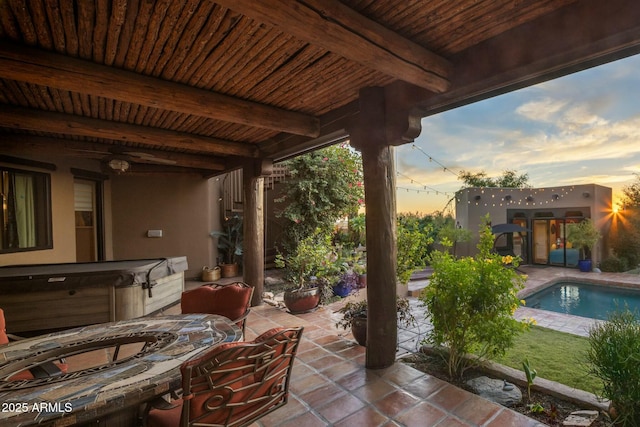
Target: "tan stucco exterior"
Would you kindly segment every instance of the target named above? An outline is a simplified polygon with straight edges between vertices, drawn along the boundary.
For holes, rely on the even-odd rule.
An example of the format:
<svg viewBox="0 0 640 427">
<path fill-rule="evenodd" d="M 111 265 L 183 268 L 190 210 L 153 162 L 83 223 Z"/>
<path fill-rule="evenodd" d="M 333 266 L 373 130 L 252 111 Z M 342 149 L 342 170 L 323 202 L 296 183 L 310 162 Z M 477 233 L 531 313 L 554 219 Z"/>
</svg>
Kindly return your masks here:
<svg viewBox="0 0 640 427">
<path fill-rule="evenodd" d="M 527 227 L 532 227 L 532 218 L 563 218 L 576 212 L 580 212 L 586 218 L 591 218 L 599 229 L 603 237 L 599 241 L 593 251 L 592 258 L 595 263 L 602 260 L 607 251 L 606 244 L 606 237 L 611 223 L 612 211 L 612 192 L 611 188 L 593 184 L 586 184 L 543 188 L 516 189 L 512 188 L 467 188 L 459 191 L 456 196 L 456 219 L 458 226 L 470 230 L 475 234 L 472 241 L 458 245 L 460 255 L 469 255 L 475 253 L 478 241 L 477 232 L 484 216 L 488 214 L 493 225 L 513 222 L 514 216 L 528 219 Z"/>
<path fill-rule="evenodd" d="M 209 232 L 219 228 L 220 210 L 220 178 L 207 178 L 193 174 L 158 174 L 148 175 L 124 173 L 120 175 L 103 175 L 106 179 L 102 181 L 104 202 L 104 260 L 115 260 L 186 256 L 189 264 L 189 269 L 184 275 L 189 278 L 199 277 L 203 266 L 214 266 L 218 252 L 214 240 L 209 236 Z M 51 249 L 0 254 L 0 265 L 56 263 L 76 262 L 74 195 L 74 175 L 71 169 L 79 169 L 92 173 L 101 173 L 99 162 L 81 159 L 71 160 L 54 156 L 46 159 L 48 163 L 55 165 L 56 170 L 50 171 L 37 168 L 5 163 L 3 165 L 18 169 L 49 173 L 51 178 L 52 225 L 53 245 Z M 147 230 L 162 230 L 163 237 L 147 237 Z"/>
</svg>

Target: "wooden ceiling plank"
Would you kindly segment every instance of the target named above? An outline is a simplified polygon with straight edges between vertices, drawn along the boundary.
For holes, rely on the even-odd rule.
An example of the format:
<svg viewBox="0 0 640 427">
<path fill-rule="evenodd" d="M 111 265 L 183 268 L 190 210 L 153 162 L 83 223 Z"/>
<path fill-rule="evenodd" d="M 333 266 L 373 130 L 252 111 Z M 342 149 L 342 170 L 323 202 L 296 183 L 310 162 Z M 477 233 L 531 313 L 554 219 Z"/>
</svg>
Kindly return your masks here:
<svg viewBox="0 0 640 427">
<path fill-rule="evenodd" d="M 188 27 L 197 10 L 201 2 L 198 0 L 187 0 L 187 4 L 179 6 L 178 12 L 180 12 L 174 25 L 167 33 L 169 35 L 161 49 L 153 49 L 151 63 L 155 64 L 153 68 L 148 71 L 148 74 L 158 77 L 162 75 L 164 68 L 167 64 L 176 54 L 176 49 L 184 33 Z"/>
<path fill-rule="evenodd" d="M 164 15 L 160 19 L 158 23 L 158 27 L 155 34 L 156 38 L 150 46 L 147 60 L 144 69 L 140 69 L 140 73 L 157 76 L 154 72 L 154 70 L 157 66 L 158 59 L 165 48 L 167 41 L 172 34 L 177 34 L 182 30 L 176 26 L 182 11 L 182 9 L 185 5 L 181 2 L 171 1 L 167 5 Z"/>
<path fill-rule="evenodd" d="M 76 18 L 74 12 L 73 0 L 60 0 L 60 6 L 58 9 L 61 16 L 65 37 L 65 49 L 66 53 L 74 57 L 78 55 L 79 44 L 77 35 Z"/>
<path fill-rule="evenodd" d="M 49 24 L 45 8 L 41 0 L 29 0 L 29 8 L 31 11 L 31 15 L 37 36 L 39 45 L 49 50 L 53 50 L 53 41 L 49 29 Z"/>
<path fill-rule="evenodd" d="M 149 1 L 142 1 L 135 17 L 135 23 L 129 44 L 127 49 L 123 67 L 128 70 L 134 70 L 136 67 L 149 24 L 149 20 L 152 14 L 154 3 Z"/>
<path fill-rule="evenodd" d="M 105 56 L 105 46 L 107 42 L 107 35 L 109 28 L 110 7 L 111 1 L 109 0 L 96 0 L 96 12 L 93 36 L 92 57 L 94 62 L 103 63 Z"/>
<path fill-rule="evenodd" d="M 136 73 L 143 73 L 147 67 L 152 50 L 161 36 L 160 32 L 161 26 L 172 0 L 159 0 L 154 2 L 153 12 L 150 18 L 149 23 L 135 69 Z"/>
<path fill-rule="evenodd" d="M 171 131 L 125 123 L 108 122 L 103 120 L 59 113 L 44 112 L 34 115 L 32 110 L 19 107 L 14 107 L 3 105 L 0 108 L 0 125 L 12 129 L 18 129 L 36 131 L 43 131 L 65 135 L 72 135 L 111 139 L 115 141 L 126 141 L 133 142 L 148 146 L 160 146 L 195 152 L 202 151 L 221 155 L 251 157 L 258 157 L 258 149 L 250 144 L 228 141 L 180 132 Z"/>
<path fill-rule="evenodd" d="M 101 62 L 107 65 L 111 65 L 114 63 L 119 43 L 119 37 L 122 31 L 125 19 L 127 7 L 127 0 L 114 0 L 111 7 L 111 11 L 106 39 L 106 46 L 104 50 L 104 57 Z"/>
<path fill-rule="evenodd" d="M 7 2 L 9 5 L 13 14 L 15 15 L 22 38 L 27 45 L 36 45 L 38 41 L 37 33 L 29 12 L 28 2 L 25 0 L 12 0 Z"/>
<path fill-rule="evenodd" d="M 78 12 L 78 31 L 79 49 L 78 53 L 81 59 L 92 59 L 92 49 L 95 13 L 95 3 L 91 1 L 82 1 L 76 3 Z"/>
<path fill-rule="evenodd" d="M 168 61 L 162 72 L 161 77 L 167 80 L 174 80 L 186 83 L 188 79 L 184 78 L 183 73 L 190 69 L 194 61 L 201 56 L 202 52 L 213 37 L 210 37 L 218 32 L 217 30 L 223 18 L 223 15 L 214 11 L 221 8 L 212 2 L 201 3 L 194 16 L 189 23 L 189 31 L 182 33 L 177 45 L 176 52 Z"/>
<path fill-rule="evenodd" d="M 243 17 L 233 23 L 231 28 L 225 32 L 225 34 L 218 45 L 209 54 L 204 62 L 194 70 L 189 79 L 189 84 L 198 87 L 217 91 L 217 88 L 207 84 L 204 79 L 213 77 L 214 81 L 221 76 L 225 76 L 221 72 L 222 67 L 229 58 L 241 51 L 240 46 L 241 42 L 250 28 L 251 21 Z"/>
<path fill-rule="evenodd" d="M 47 1 L 45 4 L 45 8 L 49 23 L 50 23 L 51 35 L 53 42 L 54 48 L 58 53 L 66 53 L 66 44 L 63 20 L 60 12 L 59 3 L 56 1 Z"/>
<path fill-rule="evenodd" d="M 124 22 L 121 28 L 118 40 L 118 45 L 115 56 L 111 65 L 114 65 L 119 68 L 124 68 L 124 64 L 126 60 L 126 56 L 130 45 L 135 26 L 136 18 L 139 7 L 139 0 L 128 0 Z"/>
<path fill-rule="evenodd" d="M 262 127 L 280 131 L 311 136 L 318 135 L 318 121 L 314 117 L 236 98 L 146 76 L 141 76 L 131 72 L 115 69 L 38 50 L 19 49 L 4 43 L 0 43 L 0 77 L 21 80 L 72 91 L 81 91 L 111 99 L 115 98 L 129 102 L 138 103 L 157 108 L 162 108 L 189 114 L 194 114 L 209 118 Z"/>
<path fill-rule="evenodd" d="M 3 36 L 9 39 L 16 40 L 20 40 L 20 32 L 18 28 L 18 24 L 11 10 L 7 1 L 0 1 L 0 30 Z"/>
<path fill-rule="evenodd" d="M 359 14 L 336 0 L 306 0 L 304 4 L 295 0 L 287 0 L 279 2 L 277 7 L 269 2 L 255 2 L 251 0 L 219 0 L 217 2 L 256 20 L 275 26 L 301 39 L 317 45 L 350 59 L 359 62 L 368 67 L 439 93 L 445 91 L 449 87 L 448 77 L 452 67 L 447 60 L 406 39 Z"/>
</svg>

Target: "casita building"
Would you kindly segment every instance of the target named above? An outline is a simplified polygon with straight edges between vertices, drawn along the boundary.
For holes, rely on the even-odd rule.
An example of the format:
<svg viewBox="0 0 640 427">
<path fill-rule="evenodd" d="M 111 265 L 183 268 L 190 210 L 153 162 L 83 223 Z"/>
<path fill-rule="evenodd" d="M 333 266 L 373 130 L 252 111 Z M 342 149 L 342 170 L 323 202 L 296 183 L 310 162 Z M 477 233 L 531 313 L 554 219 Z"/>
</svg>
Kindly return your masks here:
<svg viewBox="0 0 640 427">
<path fill-rule="evenodd" d="M 567 238 L 567 225 L 590 218 L 603 236 L 596 245 L 591 256 L 594 266 L 603 259 L 607 251 L 606 243 L 613 213 L 611 188 L 593 184 L 540 188 L 467 188 L 459 191 L 456 196 L 456 214 L 457 226 L 474 231 L 474 238 L 469 242 L 458 244 L 458 255 L 469 255 L 475 253 L 478 240 L 477 231 L 485 216 L 489 215 L 492 226 L 496 227 L 494 248 L 500 253 L 513 253 L 520 256 L 525 264 L 558 266 L 575 268 L 578 264 L 579 252 Z M 513 227 L 500 227 L 501 224 L 515 224 L 521 227 L 520 231 L 510 232 L 501 232 L 501 230 L 513 230 Z"/>
</svg>

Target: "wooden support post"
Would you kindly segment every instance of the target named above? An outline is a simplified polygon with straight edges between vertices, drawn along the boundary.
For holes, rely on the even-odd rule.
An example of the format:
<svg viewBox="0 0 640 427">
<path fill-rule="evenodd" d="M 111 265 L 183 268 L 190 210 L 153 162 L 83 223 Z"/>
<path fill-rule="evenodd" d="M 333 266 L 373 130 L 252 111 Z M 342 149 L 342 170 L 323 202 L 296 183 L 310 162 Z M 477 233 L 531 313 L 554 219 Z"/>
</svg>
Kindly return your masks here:
<svg viewBox="0 0 640 427">
<path fill-rule="evenodd" d="M 254 287 L 253 299 L 251 305 L 256 306 L 262 304 L 262 296 L 264 288 L 264 265 L 265 261 L 264 252 L 264 180 L 262 176 L 272 163 L 268 161 L 264 162 L 260 161 L 250 161 L 243 166 L 243 190 L 244 194 L 243 217 L 243 278 L 245 282 Z"/>
<path fill-rule="evenodd" d="M 388 367 L 394 363 L 397 343 L 396 284 L 396 213 L 394 147 L 387 144 L 387 133 L 385 127 L 385 109 L 384 88 L 368 88 L 361 91 L 360 96 L 361 109 L 359 122 L 353 132 L 351 142 L 362 154 L 366 207 L 367 284 L 368 311 L 366 367 L 376 369 Z"/>
</svg>

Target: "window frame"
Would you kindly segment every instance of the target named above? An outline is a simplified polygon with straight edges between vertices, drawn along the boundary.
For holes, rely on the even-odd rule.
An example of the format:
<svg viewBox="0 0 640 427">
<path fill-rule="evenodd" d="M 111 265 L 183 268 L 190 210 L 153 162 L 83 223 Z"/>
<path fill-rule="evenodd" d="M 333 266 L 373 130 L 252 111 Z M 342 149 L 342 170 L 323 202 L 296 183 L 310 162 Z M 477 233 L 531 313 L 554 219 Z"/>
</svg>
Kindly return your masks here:
<svg viewBox="0 0 640 427">
<path fill-rule="evenodd" d="M 36 245 L 28 247 L 3 247 L 4 243 L 4 239 L 0 240 L 0 254 L 27 252 L 53 249 L 53 229 L 52 208 L 51 185 L 51 174 L 26 169 L 22 169 L 0 165 L 0 175 L 5 173 L 29 175 L 33 177 L 35 194 L 35 203 Z M 0 233 L 4 234 L 6 231 L 6 220 L 7 210 L 4 205 L 5 201 L 4 189 L 0 187 L 0 193 L 2 193 L 2 206 L 0 206 Z"/>
</svg>

